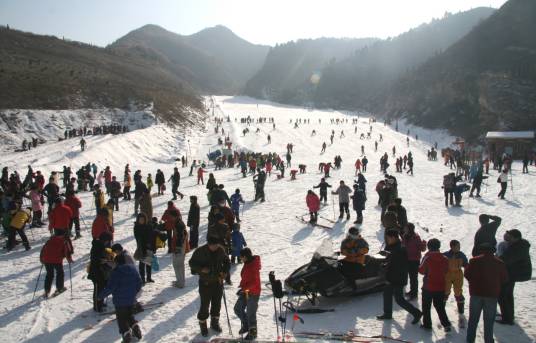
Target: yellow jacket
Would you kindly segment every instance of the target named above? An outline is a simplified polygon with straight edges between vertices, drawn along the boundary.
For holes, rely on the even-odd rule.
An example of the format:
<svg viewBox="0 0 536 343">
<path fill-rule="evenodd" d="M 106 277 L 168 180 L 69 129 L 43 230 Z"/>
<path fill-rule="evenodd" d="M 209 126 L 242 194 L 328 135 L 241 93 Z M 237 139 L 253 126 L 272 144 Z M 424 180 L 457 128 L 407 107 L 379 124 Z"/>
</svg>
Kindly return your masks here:
<svg viewBox="0 0 536 343">
<path fill-rule="evenodd" d="M 30 210 L 26 209 L 19 209 L 13 216 L 10 223 L 10 226 L 18 230 L 22 229 L 25 225 L 31 218 L 31 214 Z"/>
</svg>

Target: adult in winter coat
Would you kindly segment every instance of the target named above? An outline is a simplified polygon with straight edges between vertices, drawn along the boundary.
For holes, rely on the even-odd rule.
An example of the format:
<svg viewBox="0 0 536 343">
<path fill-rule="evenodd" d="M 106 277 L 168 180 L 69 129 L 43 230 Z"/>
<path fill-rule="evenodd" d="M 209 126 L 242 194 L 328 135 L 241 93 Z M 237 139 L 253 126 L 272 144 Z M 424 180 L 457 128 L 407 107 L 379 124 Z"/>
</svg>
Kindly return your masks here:
<svg viewBox="0 0 536 343">
<path fill-rule="evenodd" d="M 32 227 L 40 227 L 44 225 L 45 225 L 42 221 L 42 217 L 43 205 L 41 197 L 41 193 L 40 195 L 37 185 L 33 184 L 29 193 L 29 196 L 32 206 L 33 217 L 32 222 Z"/>
<path fill-rule="evenodd" d="M 41 251 L 41 263 L 43 263 L 45 267 L 46 273 L 44 284 L 45 291 L 44 295 L 45 299 L 49 296 L 54 278 L 54 274 L 56 274 L 56 290 L 54 294 L 55 295 L 62 293 L 67 289 L 64 286 L 64 278 L 63 259 L 67 257 L 68 263 L 72 263 L 72 258 L 71 258 L 73 251 L 72 246 L 69 241 L 65 237 L 65 232 L 62 230 L 54 230 L 54 235 L 46 242 Z"/>
<path fill-rule="evenodd" d="M 402 204 L 402 200 L 401 198 L 397 198 L 393 200 L 396 207 L 395 213 L 396 212 L 397 213 L 397 217 L 398 223 L 400 227 L 404 228 L 408 222 L 406 209 Z"/>
<path fill-rule="evenodd" d="M 410 291 L 406 294 L 410 300 L 416 299 L 418 292 L 418 271 L 420 264 L 422 254 L 426 249 L 426 241 L 421 239 L 421 238 L 415 231 L 415 227 L 413 223 L 409 223 L 404 227 L 403 245 L 406 249 L 408 257 L 408 270 L 410 285 Z"/>
<path fill-rule="evenodd" d="M 345 257 L 341 262 L 340 269 L 341 273 L 349 280 L 356 280 L 362 277 L 367 254 L 369 250 L 369 246 L 365 239 L 362 238 L 359 232 L 359 230 L 355 227 L 350 228 L 346 237 L 341 243 L 340 249 L 341 255 Z"/>
<path fill-rule="evenodd" d="M 473 193 L 476 188 L 476 197 L 478 198 L 482 197 L 480 195 L 481 185 L 483 181 L 483 165 L 478 165 L 476 173 L 473 179 L 473 183 L 470 192 L 469 197 L 473 197 Z"/>
<path fill-rule="evenodd" d="M 164 212 L 160 220 L 164 222 L 164 227 L 167 233 L 167 236 L 168 248 L 171 248 L 172 230 L 175 228 L 177 220 L 182 218 L 181 214 L 179 209 L 175 207 L 174 203 L 172 201 L 168 201 L 167 208 Z"/>
<path fill-rule="evenodd" d="M 424 257 L 419 269 L 419 273 L 424 275 L 422 293 L 423 328 L 430 330 L 432 329 L 431 316 L 431 310 L 432 302 L 437 313 L 444 330 L 448 332 L 451 331 L 451 324 L 445 310 L 445 277 L 449 268 L 447 258 L 439 251 L 440 247 L 440 241 L 434 238 L 428 241 L 427 246 L 429 251 Z"/>
<path fill-rule="evenodd" d="M 257 321 L 256 314 L 261 291 L 260 271 L 261 269 L 261 260 L 259 256 L 254 256 L 249 248 L 245 248 L 240 253 L 240 259 L 243 261 L 244 265 L 241 272 L 241 277 L 240 288 L 237 301 L 234 307 L 234 312 L 241 321 L 241 328 L 238 333 L 241 335 L 248 333 L 244 340 L 254 340 L 257 336 Z"/>
<path fill-rule="evenodd" d="M 502 319 L 498 323 L 509 325 L 514 325 L 514 288 L 516 282 L 521 282 L 530 280 L 532 276 L 532 267 L 530 255 L 530 244 L 527 240 L 523 239 L 520 230 L 514 229 L 506 232 L 505 238 L 508 243 L 500 259 L 505 263 L 509 278 L 507 282 L 502 285 L 500 295 L 498 300 L 501 311 Z"/>
<path fill-rule="evenodd" d="M 140 211 L 145 214 L 146 214 L 148 219 L 153 217 L 153 212 L 152 199 L 151 194 L 147 191 L 148 192 L 144 192 L 140 198 Z"/>
<path fill-rule="evenodd" d="M 488 243 L 484 243 L 477 248 L 481 253 L 480 255 L 471 259 L 468 265 L 465 269 L 464 274 L 469 283 L 470 302 L 469 309 L 469 316 L 466 341 L 469 343 L 475 343 L 477 326 L 483 311 L 484 331 L 484 343 L 494 343 L 493 332 L 493 328 L 496 314 L 497 302 L 501 290 L 501 286 L 508 281 L 508 274 L 505 264 L 499 259 L 492 254 L 496 248 Z"/>
<path fill-rule="evenodd" d="M 209 236 L 207 240 L 207 244 L 195 250 L 189 262 L 192 275 L 199 275 L 199 289 L 201 306 L 197 316 L 199 323 L 202 336 L 204 337 L 208 336 L 207 320 L 210 314 L 211 320 L 210 325 L 211 329 L 218 333 L 222 332 L 219 321 L 223 291 L 223 282 L 230 270 L 230 262 L 227 254 L 224 249 L 219 243 L 218 237 Z"/>
<path fill-rule="evenodd" d="M 494 247 L 497 245 L 497 241 L 495 237 L 497 230 L 501 223 L 501 218 L 497 216 L 493 216 L 485 214 L 481 214 L 479 217 L 479 221 L 481 226 L 475 234 L 474 241 L 474 245 L 472 251 L 472 256 L 475 257 L 479 255 L 480 253 L 478 249 L 479 246 L 485 243 L 489 243 L 490 245 Z"/>
<path fill-rule="evenodd" d="M 22 208 L 22 204 L 18 202 L 15 202 L 15 208 L 12 212 L 8 232 L 7 251 L 11 251 L 14 247 L 16 242 L 16 234 L 18 233 L 22 241 L 26 251 L 30 250 L 29 242 L 25 233 L 25 226 L 31 219 L 31 208 Z"/>
<path fill-rule="evenodd" d="M 200 208 L 197 202 L 197 196 L 190 196 L 190 207 L 187 220 L 187 225 L 190 229 L 190 233 L 189 235 L 190 239 L 189 243 L 192 250 L 198 247 L 199 230 L 200 216 Z"/>
<path fill-rule="evenodd" d="M 362 189 L 366 194 L 366 185 L 367 181 L 363 174 L 362 173 L 358 173 L 358 177 L 357 181 L 355 181 L 361 190 Z"/>
<path fill-rule="evenodd" d="M 81 237 L 80 228 L 80 209 L 82 206 L 80 199 L 76 196 L 74 192 L 70 192 L 66 194 L 65 205 L 71 210 L 72 214 L 71 220 L 69 224 L 69 233 L 72 237 L 72 231 L 74 225 L 75 231 L 77 239 Z"/>
<path fill-rule="evenodd" d="M 351 195 L 353 206 L 353 208 L 356 212 L 356 220 L 353 224 L 361 224 L 363 221 L 363 216 L 362 212 L 365 208 L 366 196 L 364 190 L 359 187 L 358 184 L 354 184 L 353 189 L 354 187 L 354 192 L 352 196 Z"/>
<path fill-rule="evenodd" d="M 332 194 L 337 194 L 339 198 L 339 206 L 340 214 L 339 219 L 343 218 L 344 213 L 346 213 L 348 221 L 350 218 L 349 206 L 350 194 L 352 193 L 352 189 L 346 185 L 345 184 L 341 179 L 339 187 L 334 191 L 332 191 Z"/>
<path fill-rule="evenodd" d="M 392 305 L 393 297 L 399 306 L 413 315 L 412 324 L 417 324 L 420 320 L 423 314 L 403 297 L 403 287 L 407 284 L 408 274 L 408 258 L 406 249 L 401 244 L 399 237 L 399 232 L 395 230 L 387 230 L 385 235 L 386 237 L 386 248 L 387 258 L 384 266 L 386 274 L 386 278 L 387 284 L 383 292 L 383 314 L 376 318 L 382 320 L 392 319 Z"/>
<path fill-rule="evenodd" d="M 155 184 L 156 184 L 158 189 L 157 194 L 159 195 L 164 194 L 163 187 L 163 186 L 165 183 L 165 177 L 163 173 L 159 168 L 155 176 Z"/>
<path fill-rule="evenodd" d="M 113 228 L 109 225 L 108 216 L 108 209 L 104 208 L 100 208 L 97 216 L 92 224 L 92 236 L 95 241 L 104 233 L 108 233 L 112 237 L 111 241 L 113 241 Z"/>
<path fill-rule="evenodd" d="M 503 200 L 507 189 L 508 177 L 508 171 L 507 169 L 503 169 L 498 178 L 497 182 L 500 183 L 501 189 L 499 193 L 498 192 L 498 197 Z"/>
<path fill-rule="evenodd" d="M 103 232 L 98 238 L 93 240 L 90 252 L 90 262 L 88 270 L 88 279 L 93 282 L 93 308 L 95 312 L 103 312 L 103 300 L 98 298 L 98 294 L 103 290 L 109 277 L 110 272 L 112 268 L 110 256 L 106 251 L 106 246 L 109 246 L 113 236 L 107 232 Z"/>
<path fill-rule="evenodd" d="M 312 187 L 315 188 L 320 188 L 320 201 L 324 200 L 324 205 L 328 200 L 328 188 L 331 188 L 331 184 L 327 183 L 325 178 L 321 178 L 319 184 L 315 186 Z"/>
<path fill-rule="evenodd" d="M 135 182 L 134 199 L 135 201 L 134 206 L 135 216 L 136 214 L 137 216 L 140 205 L 140 201 L 141 202 L 144 195 L 149 193 L 147 188 L 145 184 L 138 178 Z"/>
<path fill-rule="evenodd" d="M 136 295 L 141 289 L 142 283 L 139 275 L 134 266 L 127 264 L 123 255 L 118 255 L 115 259 L 116 266 L 111 273 L 110 277 L 105 288 L 97 295 L 101 301 L 110 294 L 112 295 L 118 327 L 124 342 L 130 342 L 132 335 L 141 340 L 142 336 L 141 329 L 134 317 L 134 313 L 136 302 Z"/>
<path fill-rule="evenodd" d="M 310 215 L 310 223 L 314 224 L 317 222 L 318 218 L 318 212 L 320 209 L 320 200 L 318 196 L 311 190 L 308 190 L 308 192 L 306 198 L 306 202 Z"/>
<path fill-rule="evenodd" d="M 94 201 L 96 213 L 98 215 L 100 209 L 105 207 L 105 201 L 104 194 L 99 185 L 95 185 L 94 187 L 94 191 L 93 195 L 94 197 Z"/>
<path fill-rule="evenodd" d="M 155 281 L 151 279 L 152 273 L 151 263 L 155 249 L 155 245 L 153 233 L 153 228 L 150 224 L 147 216 L 143 212 L 138 214 L 134 227 L 134 235 L 137 245 L 135 257 L 139 257 L 139 272 L 143 284 L 147 283 L 152 283 Z"/>
<path fill-rule="evenodd" d="M 59 186 L 55 183 L 53 178 L 49 178 L 49 182 L 43 189 L 43 194 L 47 199 L 48 205 L 48 209 L 47 213 L 51 213 L 53 205 L 55 200 L 59 195 L 59 190 L 60 192 Z"/>
<path fill-rule="evenodd" d="M 177 212 L 171 212 L 170 215 L 175 217 L 175 224 L 172 230 L 172 238 L 169 244 L 169 250 L 172 254 L 172 263 L 176 278 L 176 280 L 173 285 L 178 288 L 184 288 L 185 284 L 185 255 L 190 251 L 188 235 L 185 224 L 180 217 L 177 217 Z"/>
<path fill-rule="evenodd" d="M 224 186 L 225 185 L 221 184 L 216 186 L 213 190 L 211 198 L 211 204 L 218 204 L 222 201 L 227 202 L 228 206 L 232 205 L 229 197 L 227 193 L 224 189 Z"/>
<path fill-rule="evenodd" d="M 70 207 L 66 205 L 64 199 L 61 197 L 57 197 L 55 200 L 55 205 L 53 210 L 49 215 L 49 223 L 51 228 L 61 230 L 65 233 L 67 233 L 70 227 L 73 216 L 73 213 Z"/>
<path fill-rule="evenodd" d="M 185 196 L 180 192 L 178 190 L 180 183 L 180 174 L 177 167 L 176 168 L 175 166 L 173 175 L 170 178 L 170 179 L 172 183 L 172 191 L 173 199 L 171 200 L 177 200 L 177 195 L 178 193 L 181 197 L 181 199 Z"/>
</svg>

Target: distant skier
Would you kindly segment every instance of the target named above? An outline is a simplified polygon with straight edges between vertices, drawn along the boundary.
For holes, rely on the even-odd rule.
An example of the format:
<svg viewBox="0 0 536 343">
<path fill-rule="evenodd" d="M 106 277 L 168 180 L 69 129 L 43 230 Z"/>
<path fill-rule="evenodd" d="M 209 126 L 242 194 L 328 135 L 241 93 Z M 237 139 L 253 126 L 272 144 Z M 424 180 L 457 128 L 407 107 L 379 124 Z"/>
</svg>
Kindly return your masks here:
<svg viewBox="0 0 536 343">
<path fill-rule="evenodd" d="M 321 153 L 324 153 L 326 150 L 327 145 L 326 142 L 323 142 L 322 147 Z"/>
<path fill-rule="evenodd" d="M 331 188 L 332 186 L 325 181 L 325 178 L 322 178 L 319 184 L 313 187 L 314 188 L 320 188 L 320 203 L 323 199 L 325 205 L 327 202 L 327 188 Z"/>
<path fill-rule="evenodd" d="M 230 198 L 232 211 L 235 216 L 237 222 L 240 222 L 240 203 L 244 204 L 245 202 L 242 197 L 240 193 L 240 189 L 236 188 L 235 192 Z"/>
<path fill-rule="evenodd" d="M 86 142 L 83 137 L 80 141 L 80 143 L 81 151 L 85 151 L 86 143 Z"/>
</svg>

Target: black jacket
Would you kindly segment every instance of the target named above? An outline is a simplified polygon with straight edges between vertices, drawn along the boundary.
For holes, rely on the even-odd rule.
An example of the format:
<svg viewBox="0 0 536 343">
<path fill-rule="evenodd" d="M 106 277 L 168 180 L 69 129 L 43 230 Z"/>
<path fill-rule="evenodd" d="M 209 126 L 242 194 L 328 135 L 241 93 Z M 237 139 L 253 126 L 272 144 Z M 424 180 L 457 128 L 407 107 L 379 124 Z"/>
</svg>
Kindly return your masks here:
<svg viewBox="0 0 536 343">
<path fill-rule="evenodd" d="M 480 255 L 478 247 L 484 243 L 490 243 L 494 248 L 497 244 L 496 238 L 495 238 L 497 230 L 501 223 L 501 218 L 496 216 L 490 216 L 490 222 L 480 227 L 476 233 L 474 239 L 474 245 L 472 251 L 472 256 L 475 257 Z"/>
<path fill-rule="evenodd" d="M 199 205 L 196 202 L 195 204 L 191 204 L 190 209 L 188 213 L 187 224 L 188 227 L 199 227 L 200 221 L 200 209 Z"/>
<path fill-rule="evenodd" d="M 402 246 L 400 241 L 394 245 L 385 247 L 385 250 L 389 252 L 386 261 L 385 265 L 386 271 L 386 280 L 391 284 L 397 286 L 404 286 L 407 284 L 408 274 L 408 258 L 406 248 Z"/>
<path fill-rule="evenodd" d="M 522 239 L 517 242 L 510 244 L 506 249 L 500 258 L 504 261 L 509 275 L 510 281 L 518 282 L 531 280 L 532 274 L 532 267 L 530 255 L 530 244 L 526 239 Z"/>
<path fill-rule="evenodd" d="M 323 193 L 327 193 L 327 189 L 328 187 L 331 188 L 332 186 L 326 182 L 324 181 L 325 182 L 320 182 L 318 185 L 313 187 L 314 188 L 320 188 L 320 193 L 325 194 Z"/>
<path fill-rule="evenodd" d="M 230 266 L 229 257 L 222 247 L 218 247 L 217 251 L 211 252 L 208 245 L 204 245 L 195 250 L 189 262 L 192 275 L 199 275 L 199 283 L 217 283 L 222 281 L 222 273 L 229 274 Z M 208 268 L 210 272 L 204 273 L 200 271 L 204 268 Z"/>
</svg>

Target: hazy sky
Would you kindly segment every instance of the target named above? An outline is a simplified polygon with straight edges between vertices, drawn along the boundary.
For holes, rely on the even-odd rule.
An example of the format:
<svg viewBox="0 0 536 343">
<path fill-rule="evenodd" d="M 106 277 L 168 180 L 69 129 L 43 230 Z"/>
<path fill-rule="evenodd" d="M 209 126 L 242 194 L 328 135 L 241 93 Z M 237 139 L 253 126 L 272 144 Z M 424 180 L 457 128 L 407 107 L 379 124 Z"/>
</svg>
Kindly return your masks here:
<svg viewBox="0 0 536 343">
<path fill-rule="evenodd" d="M 335 37 L 376 37 L 383 38 L 394 36 L 433 18 L 442 17 L 445 12 L 456 12 L 482 6 L 500 7 L 507 0 L 0 0 L 0 25 L 8 24 L 14 28 L 44 34 L 49 34 L 104 46 L 132 30 L 149 23 L 159 25 L 171 31 L 182 34 L 191 34 L 204 28 L 220 24 L 228 27 L 240 36 L 252 42 L 272 45 L 300 38 Z"/>
</svg>

